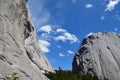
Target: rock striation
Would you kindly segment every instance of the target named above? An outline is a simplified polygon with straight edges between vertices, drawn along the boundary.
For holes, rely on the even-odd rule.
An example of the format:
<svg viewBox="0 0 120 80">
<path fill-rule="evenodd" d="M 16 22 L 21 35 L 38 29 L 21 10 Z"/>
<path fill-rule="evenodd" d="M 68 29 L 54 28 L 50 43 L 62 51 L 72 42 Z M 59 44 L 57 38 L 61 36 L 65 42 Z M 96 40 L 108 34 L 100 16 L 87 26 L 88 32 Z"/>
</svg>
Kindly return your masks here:
<svg viewBox="0 0 120 80">
<path fill-rule="evenodd" d="M 9 76 L 14 73 L 18 73 L 17 74 L 20 79 L 21 80 L 48 80 L 48 78 L 43 75 L 42 72 L 43 71 L 49 71 L 53 72 L 53 69 L 51 65 L 42 52 L 41 51 L 38 42 L 35 32 L 34 28 L 31 21 L 31 17 L 26 5 L 26 2 L 29 0 L 0 0 L 0 80 L 4 77 L 7 76 Z"/>
<path fill-rule="evenodd" d="M 98 33 L 94 33 L 90 35 L 86 38 L 83 41 L 80 47 L 75 55 L 73 60 L 72 67 L 73 72 L 77 73 L 81 73 L 85 74 L 85 73 L 89 72 L 93 74 L 95 74 L 99 76 L 99 78 L 103 79 L 103 77 L 105 77 L 109 79 L 110 80 L 120 80 L 120 34 L 119 34 L 112 32 L 100 32 Z"/>
</svg>

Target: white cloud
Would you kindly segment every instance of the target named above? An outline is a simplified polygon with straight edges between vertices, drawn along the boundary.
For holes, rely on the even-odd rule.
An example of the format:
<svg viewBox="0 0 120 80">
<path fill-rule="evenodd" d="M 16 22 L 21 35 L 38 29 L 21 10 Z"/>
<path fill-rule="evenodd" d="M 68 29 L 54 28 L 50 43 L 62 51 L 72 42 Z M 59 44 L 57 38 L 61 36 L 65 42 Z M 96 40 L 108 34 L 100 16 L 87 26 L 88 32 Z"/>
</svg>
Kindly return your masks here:
<svg viewBox="0 0 120 80">
<path fill-rule="evenodd" d="M 60 40 L 64 42 L 68 40 L 69 40 L 71 44 L 74 43 L 79 42 L 78 38 L 74 35 L 67 32 L 62 35 L 58 36 L 53 39 L 58 40 Z"/>
<path fill-rule="evenodd" d="M 47 25 L 40 27 L 39 31 L 46 32 L 47 32 L 49 35 L 52 30 L 52 27 L 50 25 Z"/>
<path fill-rule="evenodd" d="M 120 1 L 120 0 L 109 0 L 109 4 L 108 2 L 107 7 L 105 10 L 106 11 L 112 11 L 115 7 Z"/>
<path fill-rule="evenodd" d="M 63 41 L 64 42 L 68 40 L 68 42 L 69 40 L 71 44 L 74 43 L 75 43 L 79 42 L 78 38 L 73 34 L 69 33 L 67 30 L 60 28 L 59 30 L 58 28 L 56 32 L 59 33 L 63 33 L 54 38 L 54 40 L 58 41 L 59 40 Z"/>
<path fill-rule="evenodd" d="M 47 53 L 51 51 L 47 48 L 51 45 L 48 41 L 43 40 L 39 40 L 39 44 L 42 51 L 42 52 Z"/>
<path fill-rule="evenodd" d="M 114 28 L 114 31 L 118 31 L 118 28 Z"/>
<path fill-rule="evenodd" d="M 65 55 L 61 53 L 59 53 L 60 58 L 61 57 L 64 57 Z"/>
<path fill-rule="evenodd" d="M 62 40 L 63 42 L 67 40 L 65 36 L 60 36 L 62 35 L 56 37 L 54 38 L 57 42 L 57 40 Z"/>
<path fill-rule="evenodd" d="M 92 8 L 93 6 L 93 4 L 86 4 L 86 6 L 84 7 L 88 8 Z"/>
<path fill-rule="evenodd" d="M 68 32 L 64 29 L 61 28 L 57 29 L 56 33 L 57 31 L 57 33 L 64 32 Z"/>
<path fill-rule="evenodd" d="M 51 36 L 47 33 L 42 33 L 40 37 L 40 39 L 45 40 L 51 40 Z"/>
<path fill-rule="evenodd" d="M 70 54 L 73 54 L 74 52 L 70 50 L 66 51 Z"/>
<path fill-rule="evenodd" d="M 70 33 L 66 30 L 61 28 L 57 29 L 55 29 L 53 28 L 52 30 L 51 26 L 47 25 L 46 25 L 42 27 L 38 30 L 44 32 L 40 34 L 42 35 L 38 36 L 40 40 L 39 41 L 40 46 L 43 52 L 48 53 L 50 50 L 48 48 L 50 45 L 51 44 L 47 41 L 55 41 L 53 40 L 58 41 L 63 41 L 64 42 L 69 41 L 72 45 L 74 43 L 78 43 L 79 41 L 79 40 L 75 35 Z M 58 46 L 56 47 L 60 49 L 61 47 L 62 46 Z"/>
<path fill-rule="evenodd" d="M 55 41 L 53 40 L 58 41 L 63 41 L 64 42 L 69 41 L 72 45 L 72 43 L 76 43 L 79 42 L 78 38 L 73 34 L 72 34 L 68 32 L 67 31 L 67 30 L 61 28 L 59 29 L 55 29 L 53 28 L 52 30 L 51 26 L 48 25 L 41 27 L 39 31 L 43 31 L 43 33 L 39 36 L 38 36 L 40 40 L 39 39 L 39 44 L 41 48 L 41 50 L 45 53 L 47 53 L 51 51 L 47 48 L 50 47 L 51 44 L 47 41 Z M 62 47 L 58 45 L 57 48 L 61 49 L 60 48 Z"/>
<path fill-rule="evenodd" d="M 79 42 L 78 38 L 73 34 L 67 32 L 63 34 L 65 35 L 63 36 L 65 36 L 68 41 L 69 39 L 71 43 L 74 43 Z"/>
</svg>

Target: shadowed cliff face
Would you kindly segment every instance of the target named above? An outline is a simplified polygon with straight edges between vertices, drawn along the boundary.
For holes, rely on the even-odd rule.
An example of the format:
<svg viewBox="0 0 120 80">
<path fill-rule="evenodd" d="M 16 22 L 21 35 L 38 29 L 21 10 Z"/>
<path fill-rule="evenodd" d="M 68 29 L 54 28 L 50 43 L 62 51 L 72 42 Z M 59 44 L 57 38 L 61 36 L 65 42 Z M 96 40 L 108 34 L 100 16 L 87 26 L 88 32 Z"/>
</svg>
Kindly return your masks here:
<svg viewBox="0 0 120 80">
<path fill-rule="evenodd" d="M 96 74 L 101 78 L 106 77 L 110 80 L 119 80 L 120 78 L 120 34 L 118 34 L 111 32 L 102 32 L 94 34 L 93 34 L 84 39 L 83 42 L 77 52 L 73 60 L 73 65 L 72 63 L 73 71 L 76 73 L 84 73 L 89 72 L 95 74 Z"/>
<path fill-rule="evenodd" d="M 9 76 L 9 74 L 16 73 L 18 73 L 20 80 L 47 80 L 47 79 L 42 73 L 42 71 L 53 71 L 53 70 L 49 62 L 41 51 L 39 46 L 38 43 L 34 29 L 33 25 L 32 24 L 30 15 L 27 8 L 26 3 L 27 0 L 0 0 L 0 79 L 4 77 L 5 76 Z"/>
</svg>

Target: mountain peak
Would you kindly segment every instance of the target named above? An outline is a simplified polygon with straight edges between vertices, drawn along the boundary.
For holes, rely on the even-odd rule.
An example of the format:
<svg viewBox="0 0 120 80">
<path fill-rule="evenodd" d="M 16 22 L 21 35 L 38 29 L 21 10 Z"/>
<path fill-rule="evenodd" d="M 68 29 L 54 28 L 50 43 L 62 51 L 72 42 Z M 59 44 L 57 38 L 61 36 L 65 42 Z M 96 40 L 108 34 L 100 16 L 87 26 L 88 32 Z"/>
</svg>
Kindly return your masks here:
<svg viewBox="0 0 120 80">
<path fill-rule="evenodd" d="M 114 32 L 97 32 L 99 33 L 94 33 L 85 38 L 82 43 L 75 56 L 73 60 L 73 65 L 72 63 L 73 69 L 73 71 L 76 73 L 85 73 L 89 72 L 93 74 L 95 74 L 99 76 L 99 78 L 107 77 L 110 80 L 119 80 L 120 78 L 120 61 L 119 63 L 120 59 L 120 44 L 119 46 L 120 42 L 120 34 L 118 34 Z"/>
</svg>

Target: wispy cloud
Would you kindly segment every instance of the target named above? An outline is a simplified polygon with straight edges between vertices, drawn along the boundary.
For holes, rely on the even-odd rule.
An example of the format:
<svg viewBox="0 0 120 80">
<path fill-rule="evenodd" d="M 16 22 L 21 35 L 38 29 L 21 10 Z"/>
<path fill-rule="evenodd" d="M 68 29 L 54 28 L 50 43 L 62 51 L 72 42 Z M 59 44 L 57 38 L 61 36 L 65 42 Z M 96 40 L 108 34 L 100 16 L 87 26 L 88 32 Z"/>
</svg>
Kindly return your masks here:
<svg viewBox="0 0 120 80">
<path fill-rule="evenodd" d="M 60 40 L 64 42 L 68 39 L 66 37 L 62 35 L 63 36 L 59 35 L 61 36 L 58 36 L 54 38 L 56 41 Z"/>
<path fill-rule="evenodd" d="M 66 29 L 58 28 L 57 29 L 53 28 L 49 25 L 44 25 L 46 26 L 42 26 L 39 30 L 41 33 L 41 35 L 37 37 L 39 37 L 39 39 L 51 41 L 52 40 L 59 41 L 63 41 L 64 42 L 68 41 L 72 44 L 75 43 L 79 43 L 79 39 L 77 38 L 78 37 L 73 34 L 67 31 Z"/>
<path fill-rule="evenodd" d="M 120 0 L 109 0 L 109 3 L 108 3 L 106 8 L 105 11 L 112 11 L 115 7 L 120 1 Z"/>
<path fill-rule="evenodd" d="M 71 43 L 74 43 L 79 42 L 78 38 L 73 34 L 67 32 L 63 34 L 65 35 L 63 36 L 65 36 L 68 41 L 69 39 Z"/>
<path fill-rule="evenodd" d="M 44 33 L 40 33 L 42 34 L 37 37 L 42 40 L 51 41 L 53 37 L 51 34 L 46 33 L 42 32 Z"/>
<path fill-rule="evenodd" d="M 59 53 L 60 58 L 61 57 L 64 57 L 65 55 L 61 53 Z"/>
<path fill-rule="evenodd" d="M 38 17 L 37 21 L 38 19 L 37 23 L 38 21 L 40 26 L 48 23 L 50 19 L 51 15 L 49 11 L 45 10 L 44 9 L 44 13 L 39 17 Z M 38 27 L 39 27 L 39 26 L 38 25 Z"/>
<path fill-rule="evenodd" d="M 105 16 L 101 16 L 101 20 L 104 20 L 105 18 Z"/>
<path fill-rule="evenodd" d="M 86 6 L 84 7 L 88 8 L 92 8 L 93 6 L 93 4 L 86 4 Z"/>
<path fill-rule="evenodd" d="M 118 31 L 118 28 L 114 28 L 114 31 Z"/>
<path fill-rule="evenodd" d="M 114 18 L 120 20 L 120 15 L 119 14 L 115 14 Z"/>
<path fill-rule="evenodd" d="M 61 49 L 61 46 L 59 45 L 57 45 L 57 48 Z"/>
<path fill-rule="evenodd" d="M 66 51 L 69 53 L 67 54 L 73 54 L 74 52 L 70 50 Z"/>
<path fill-rule="evenodd" d="M 68 32 L 64 29 L 61 28 L 57 29 L 56 33 L 57 31 L 57 33 L 64 32 Z"/>
<path fill-rule="evenodd" d="M 73 3 L 76 3 L 78 1 L 76 0 L 72 0 Z"/>
<path fill-rule="evenodd" d="M 39 31 L 43 32 L 47 32 L 49 35 L 52 30 L 52 27 L 50 25 L 46 25 L 41 27 L 40 27 Z"/>
<path fill-rule="evenodd" d="M 51 51 L 47 48 L 50 46 L 50 42 L 53 41 L 61 41 L 65 42 L 69 41 L 70 44 L 77 43 L 79 43 L 79 39 L 73 34 L 67 31 L 66 29 L 58 28 L 57 29 L 53 28 L 49 25 L 44 25 L 46 26 L 42 26 L 39 30 L 41 34 L 41 35 L 37 37 L 40 39 L 39 42 L 41 48 L 43 52 L 47 53 Z M 62 47 L 58 45 L 57 48 L 61 49 L 60 48 Z"/>
<path fill-rule="evenodd" d="M 44 7 L 45 3 L 45 0 L 39 0 L 33 1 L 35 0 L 29 0 L 28 3 L 29 6 L 30 4 L 29 8 L 32 14 L 32 19 L 36 29 L 37 32 L 40 27 L 41 26 L 47 24 L 49 22 L 51 15 L 49 11 Z M 33 6 L 35 7 L 32 7 Z"/>
<path fill-rule="evenodd" d="M 47 53 L 51 51 L 47 48 L 51 45 L 48 41 L 43 40 L 39 40 L 39 44 L 42 51 L 42 52 Z"/>
</svg>

